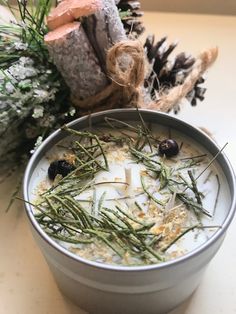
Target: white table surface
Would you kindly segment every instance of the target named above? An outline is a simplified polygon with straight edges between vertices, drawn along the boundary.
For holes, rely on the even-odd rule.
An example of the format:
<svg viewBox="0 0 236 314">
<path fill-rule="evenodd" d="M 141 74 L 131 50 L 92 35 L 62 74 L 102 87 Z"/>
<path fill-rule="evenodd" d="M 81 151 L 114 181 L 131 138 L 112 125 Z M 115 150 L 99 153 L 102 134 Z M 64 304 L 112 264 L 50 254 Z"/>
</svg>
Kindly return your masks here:
<svg viewBox="0 0 236 314">
<path fill-rule="evenodd" d="M 180 40 L 177 51 L 187 51 L 195 55 L 205 48 L 217 45 L 221 51 L 217 62 L 207 75 L 207 84 L 208 89 L 205 101 L 194 108 L 189 105 L 184 105 L 179 117 L 197 126 L 207 127 L 213 134 L 218 143 L 222 146 L 225 142 L 229 142 L 226 152 L 236 170 L 236 90 L 235 86 L 236 60 L 235 54 L 236 48 L 236 17 L 155 13 L 146 13 L 144 19 L 148 33 L 155 33 L 158 39 L 164 35 L 168 35 L 170 40 Z M 33 240 L 22 204 L 17 201 L 7 215 L 3 210 L 6 206 L 16 180 L 17 174 L 0 186 L 0 289 L 0 314 L 81 314 L 86 313 L 62 296 L 58 289 L 43 257 Z M 218 314 L 222 313 L 227 314 L 236 313 L 236 223 L 235 218 L 229 229 L 225 240 L 220 250 L 211 262 L 199 287 L 192 297 L 180 307 L 171 312 L 171 314 Z M 0 13 L 4 13 L 1 8 Z"/>
</svg>

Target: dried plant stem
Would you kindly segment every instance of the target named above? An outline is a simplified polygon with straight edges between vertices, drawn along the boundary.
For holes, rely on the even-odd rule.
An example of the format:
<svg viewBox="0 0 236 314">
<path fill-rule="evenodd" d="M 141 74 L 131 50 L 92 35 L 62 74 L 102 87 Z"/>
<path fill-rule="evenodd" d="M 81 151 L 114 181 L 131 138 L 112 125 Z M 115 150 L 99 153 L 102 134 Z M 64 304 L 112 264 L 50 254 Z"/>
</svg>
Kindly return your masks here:
<svg viewBox="0 0 236 314">
<path fill-rule="evenodd" d="M 63 129 L 73 135 L 68 145 L 75 155 L 74 164 L 78 167 L 45 193 L 40 195 L 39 204 L 34 205 L 36 219 L 48 235 L 60 241 L 77 244 L 81 243 L 82 249 L 88 242 L 98 246 L 103 245 L 109 247 L 121 260 L 126 253 L 132 258 L 144 259 L 150 263 L 164 261 L 164 252 L 172 245 L 188 232 L 198 227 L 204 229 L 201 222 L 201 214 L 212 216 L 203 207 L 202 199 L 203 195 L 198 189 L 195 177 L 190 169 L 202 155 L 195 156 L 178 161 L 186 170 L 180 173 L 179 164 L 172 165 L 166 159 L 159 156 L 155 148 L 156 142 L 139 113 L 141 124 L 136 126 L 114 119 L 107 119 L 106 123 L 117 131 L 122 133 L 117 149 L 124 144 L 125 149 L 134 163 L 142 163 L 139 176 L 141 184 L 139 182 L 137 190 L 142 192 L 132 196 L 135 185 L 132 181 L 131 169 L 125 164 L 125 179 L 119 178 L 103 177 L 103 171 L 109 169 L 110 151 L 115 149 L 112 136 L 104 134 L 101 141 L 97 135 L 87 131 L 77 131 L 64 126 Z M 178 207 L 183 207 L 185 211 L 190 208 L 196 216 L 196 226 L 184 227 L 182 221 L 177 229 L 171 229 L 167 235 L 165 226 L 171 212 L 174 216 Z M 125 185 L 127 189 L 133 188 L 126 194 L 117 193 L 118 197 L 113 199 L 106 199 L 106 193 L 104 189 L 110 184 L 113 190 L 118 185 Z M 125 202 L 119 202 L 118 199 L 134 198 L 143 193 L 143 199 L 134 199 L 132 205 Z M 157 222 L 154 211 L 163 216 L 162 222 Z M 217 157 L 219 153 L 207 165 L 206 170 Z M 133 135 L 128 139 L 124 131 Z M 149 145 L 154 148 L 156 152 L 150 152 Z M 99 179 L 94 176 L 99 172 Z M 173 194 L 170 200 L 169 193 Z M 189 193 L 184 192 L 189 188 Z M 108 201 L 114 201 L 113 205 Z M 100 186 L 104 185 L 103 191 Z M 82 200 L 77 199 L 79 195 Z M 81 195 L 85 190 L 85 194 Z M 98 196 L 102 191 L 102 195 Z"/>
<path fill-rule="evenodd" d="M 197 176 L 195 180 L 196 180 L 207 170 L 216 159 L 222 152 L 228 144 L 227 142 L 217 153 L 211 160 L 202 172 Z"/>
<path fill-rule="evenodd" d="M 194 178 L 193 174 L 191 170 L 188 170 L 188 174 L 191 180 L 192 184 L 192 190 L 194 193 L 197 201 L 200 206 L 204 205 L 202 203 L 202 201 L 201 196 L 199 190 L 198 191 L 196 180 Z"/>
<path fill-rule="evenodd" d="M 214 218 L 215 213 L 219 198 L 220 190 L 220 186 L 221 188 L 220 183 L 219 177 L 218 175 L 214 176 L 216 177 L 217 183 L 217 188 L 216 197 L 213 210 L 213 214 L 212 214 Z"/>
<path fill-rule="evenodd" d="M 164 206 L 164 203 L 154 197 L 152 193 L 150 193 L 145 185 L 143 177 L 141 175 L 141 181 L 142 187 L 144 191 L 148 196 L 149 198 L 159 205 Z"/>
<path fill-rule="evenodd" d="M 174 244 L 181 238 L 186 234 L 191 231 L 198 227 L 198 225 L 193 225 L 195 226 L 192 226 L 183 231 L 183 232 L 172 241 L 164 248 L 160 251 L 165 252 Z"/>
</svg>

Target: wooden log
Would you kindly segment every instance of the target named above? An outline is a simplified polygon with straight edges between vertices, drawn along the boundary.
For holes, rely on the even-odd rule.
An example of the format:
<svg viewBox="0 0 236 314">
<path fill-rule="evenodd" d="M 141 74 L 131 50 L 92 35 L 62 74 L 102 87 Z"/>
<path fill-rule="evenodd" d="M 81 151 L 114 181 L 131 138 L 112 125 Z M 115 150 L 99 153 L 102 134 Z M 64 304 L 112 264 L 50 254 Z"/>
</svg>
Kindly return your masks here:
<svg viewBox="0 0 236 314">
<path fill-rule="evenodd" d="M 101 7 L 101 1 L 99 0 L 64 0 L 58 4 L 58 6 L 51 11 L 47 19 L 47 23 L 49 30 L 53 30 L 59 27 L 68 23 L 70 23 L 79 18 L 83 16 L 88 16 L 94 13 L 100 9 Z"/>
<path fill-rule="evenodd" d="M 127 39 L 123 25 L 119 16 L 119 13 L 116 4 L 114 0 L 102 0 L 102 5 L 101 9 L 94 14 L 83 19 L 83 26 L 88 37 L 95 51 L 98 58 L 103 71 L 106 71 L 106 56 L 108 49 L 112 47 L 116 43 L 121 41 Z"/>
<path fill-rule="evenodd" d="M 105 88 L 108 83 L 106 76 L 102 71 L 97 58 L 91 45 L 80 23 L 79 22 L 75 22 L 64 25 L 49 33 L 45 37 L 45 42 L 48 48 L 50 54 L 55 64 L 65 80 L 71 91 L 73 97 L 82 100 L 88 97 L 96 94 Z"/>
</svg>

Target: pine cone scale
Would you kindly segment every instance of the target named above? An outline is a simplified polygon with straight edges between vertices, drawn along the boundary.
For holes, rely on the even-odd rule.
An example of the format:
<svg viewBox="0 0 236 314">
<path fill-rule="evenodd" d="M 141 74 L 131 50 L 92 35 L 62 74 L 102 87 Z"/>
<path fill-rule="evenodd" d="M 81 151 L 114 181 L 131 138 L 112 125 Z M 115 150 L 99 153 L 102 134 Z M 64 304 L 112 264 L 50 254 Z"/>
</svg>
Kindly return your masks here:
<svg viewBox="0 0 236 314">
<path fill-rule="evenodd" d="M 174 43 L 168 45 L 166 36 L 162 38 L 155 44 L 155 39 L 153 35 L 149 35 L 146 40 L 144 46 L 147 58 L 152 68 L 148 76 L 145 81 L 145 87 L 149 88 L 151 95 L 153 100 L 157 100 L 157 96 L 171 88 L 178 85 L 183 83 L 186 78 L 191 70 L 195 62 L 195 58 L 191 56 L 187 56 L 184 52 L 180 53 L 171 61 L 169 58 L 171 54 L 174 50 L 178 44 Z M 204 79 L 201 77 L 196 83 L 193 89 L 186 97 L 193 107 L 197 105 L 197 99 L 201 101 L 204 99 L 204 95 L 206 91 L 206 88 L 201 87 L 198 85 L 203 83 Z M 174 111 L 177 113 L 179 109 L 177 105 Z"/>
</svg>

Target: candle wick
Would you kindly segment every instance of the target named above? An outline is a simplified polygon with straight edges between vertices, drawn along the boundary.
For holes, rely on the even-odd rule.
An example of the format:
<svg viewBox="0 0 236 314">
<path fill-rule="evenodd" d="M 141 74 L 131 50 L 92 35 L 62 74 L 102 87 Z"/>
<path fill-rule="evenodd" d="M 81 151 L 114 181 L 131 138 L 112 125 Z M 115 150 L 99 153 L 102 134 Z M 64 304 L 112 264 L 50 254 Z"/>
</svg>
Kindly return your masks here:
<svg viewBox="0 0 236 314">
<path fill-rule="evenodd" d="M 127 186 L 131 186 L 132 178 L 132 171 L 131 167 L 125 167 L 125 180 L 127 184 Z"/>
</svg>

